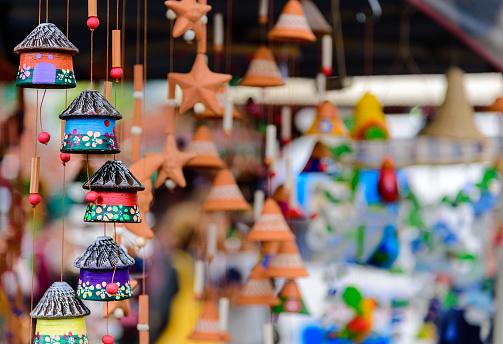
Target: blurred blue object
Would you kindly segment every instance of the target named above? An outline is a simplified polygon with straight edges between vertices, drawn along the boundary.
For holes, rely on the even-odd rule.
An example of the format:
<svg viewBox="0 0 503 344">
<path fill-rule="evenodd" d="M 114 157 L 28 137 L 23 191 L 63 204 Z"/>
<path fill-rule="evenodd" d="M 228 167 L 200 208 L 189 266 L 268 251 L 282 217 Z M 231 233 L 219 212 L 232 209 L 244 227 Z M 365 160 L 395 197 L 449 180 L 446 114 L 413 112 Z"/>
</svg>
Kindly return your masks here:
<svg viewBox="0 0 503 344">
<path fill-rule="evenodd" d="M 383 268 L 388 269 L 393 265 L 397 258 L 399 254 L 399 241 L 397 235 L 396 228 L 392 225 L 387 225 L 384 230 L 383 236 L 374 253 L 369 257 L 368 264 L 379 268 Z"/>
</svg>

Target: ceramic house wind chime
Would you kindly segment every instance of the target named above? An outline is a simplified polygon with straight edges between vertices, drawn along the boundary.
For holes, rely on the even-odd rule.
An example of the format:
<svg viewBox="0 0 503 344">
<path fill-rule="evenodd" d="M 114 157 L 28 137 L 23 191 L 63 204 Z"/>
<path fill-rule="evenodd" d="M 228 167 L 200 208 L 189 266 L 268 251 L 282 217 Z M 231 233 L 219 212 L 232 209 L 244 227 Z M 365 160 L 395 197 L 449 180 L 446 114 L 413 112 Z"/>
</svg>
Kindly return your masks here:
<svg viewBox="0 0 503 344">
<path fill-rule="evenodd" d="M 82 187 L 90 190 L 85 199 L 89 201 L 84 219 L 87 222 L 107 222 L 130 223 L 140 223 L 141 219 L 139 206 L 137 192 L 145 189 L 144 185 L 135 177 L 121 161 L 113 160 L 108 160 Z"/>
<path fill-rule="evenodd" d="M 65 125 L 64 137 L 61 148 L 61 152 L 66 153 L 89 154 L 113 154 L 120 153 L 116 125 L 116 121 L 121 119 L 122 115 L 109 103 L 105 97 L 95 90 L 85 90 L 59 115 L 59 119 L 66 120 Z"/>
<path fill-rule="evenodd" d="M 80 269 L 79 282 L 77 292 L 77 297 L 85 300 L 98 301 L 118 301 L 131 298 L 133 296 L 129 273 L 129 267 L 135 263 L 134 259 L 130 256 L 109 236 L 100 236 L 94 240 L 84 253 L 75 260 L 74 266 Z"/>
<path fill-rule="evenodd" d="M 55 282 L 51 286 L 44 294 L 41 300 L 33 310 L 31 314 L 37 321 L 34 340 L 34 344 L 41 344 L 52 343 L 56 344 L 73 343 L 87 344 L 88 342 L 86 327 L 84 317 L 90 314 L 90 310 L 86 307 L 82 301 L 76 297 L 74 290 L 65 282 Z"/>
<path fill-rule="evenodd" d="M 15 47 L 14 52 L 20 54 L 20 63 L 15 85 L 28 88 L 41 88 L 60 89 L 77 87 L 73 69 L 73 55 L 78 54 L 78 50 L 58 28 L 53 23 L 42 23 L 37 26 L 22 42 Z"/>
</svg>

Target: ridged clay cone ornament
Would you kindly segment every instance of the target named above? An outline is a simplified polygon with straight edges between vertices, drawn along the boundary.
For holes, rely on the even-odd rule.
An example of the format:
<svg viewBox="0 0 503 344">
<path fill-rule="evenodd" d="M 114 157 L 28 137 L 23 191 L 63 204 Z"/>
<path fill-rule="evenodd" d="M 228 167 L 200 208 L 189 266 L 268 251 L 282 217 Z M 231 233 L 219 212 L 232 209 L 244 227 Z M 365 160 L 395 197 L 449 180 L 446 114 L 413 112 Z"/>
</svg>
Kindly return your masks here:
<svg viewBox="0 0 503 344">
<path fill-rule="evenodd" d="M 275 295 L 274 290 L 269 277 L 261 264 L 257 264 L 253 269 L 241 292 L 240 296 L 237 298 L 236 303 L 242 305 L 261 305 L 272 306 L 277 305 L 281 302 L 279 300 Z"/>
<path fill-rule="evenodd" d="M 34 344 L 53 343 L 57 344 L 70 343 L 68 342 L 87 344 L 88 342 L 86 327 L 84 317 L 90 314 L 90 310 L 86 307 L 82 301 L 76 297 L 75 292 L 66 282 L 55 282 L 51 286 L 44 294 L 41 300 L 33 310 L 31 314 L 37 321 L 35 332 Z"/>
<path fill-rule="evenodd" d="M 247 240 L 258 241 L 276 241 L 293 240 L 295 237 L 288 225 L 277 202 L 272 198 L 268 198 L 264 203 L 261 214 L 252 228 L 247 237 Z"/>
<path fill-rule="evenodd" d="M 305 16 L 312 31 L 318 38 L 324 35 L 330 35 L 332 32 L 332 28 L 318 8 L 314 2 L 310 0 L 300 0 L 303 9 L 305 14 Z"/>
<path fill-rule="evenodd" d="M 251 210 L 250 206 L 244 198 L 238 186 L 234 177 L 228 168 L 220 170 L 216 176 L 211 189 L 202 207 L 204 211 L 242 211 Z"/>
<path fill-rule="evenodd" d="M 270 49 L 265 46 L 260 46 L 256 52 L 243 79 L 239 82 L 241 86 L 258 87 L 269 87 L 282 86 L 285 84 L 281 76 L 278 66 Z"/>
<path fill-rule="evenodd" d="M 76 87 L 76 83 L 73 68 L 73 55 L 78 54 L 78 50 L 57 27 L 57 26 L 51 23 L 42 23 L 37 26 L 23 41 L 14 48 L 14 52 L 20 54 L 20 64 L 16 80 L 16 86 L 29 88 L 62 89 L 72 88 Z"/>
<path fill-rule="evenodd" d="M 374 95 L 367 93 L 356 103 L 354 110 L 354 127 L 351 133 L 351 137 L 357 140 L 387 140 L 389 136 L 388 130 L 385 117 L 382 106 Z"/>
<path fill-rule="evenodd" d="M 484 143 L 487 141 L 486 137 L 479 131 L 474 122 L 474 112 L 472 106 L 467 99 L 464 87 L 464 73 L 458 68 L 450 68 L 447 73 L 447 80 L 448 84 L 445 99 L 443 103 L 439 108 L 435 117 L 429 122 L 425 126 L 418 135 L 452 139 L 466 141 L 476 141 Z"/>
<path fill-rule="evenodd" d="M 309 26 L 302 7 L 298 0 L 289 0 L 283 9 L 274 27 L 268 34 L 268 40 L 274 42 L 295 43 L 293 44 L 304 43 L 310 43 L 316 41 L 316 37 Z"/>
<path fill-rule="evenodd" d="M 96 301 L 117 301 L 132 298 L 132 289 L 129 274 L 129 267 L 135 263 L 134 259 L 130 256 L 109 236 L 100 236 L 94 240 L 81 256 L 74 261 L 74 266 L 80 270 L 79 282 L 77 292 L 77 297 L 85 300 Z M 106 287 L 111 283 L 115 283 L 118 287 L 117 293 L 113 294 L 108 293 Z"/>
<path fill-rule="evenodd" d="M 96 192 L 96 199 L 88 203 L 85 216 L 83 221 L 90 222 L 140 223 L 142 221 L 139 208 L 137 192 L 145 190 L 144 186 L 127 168 L 121 161 L 115 160 L 108 160 L 83 186 L 83 188 Z"/>
<path fill-rule="evenodd" d="M 64 135 L 61 148 L 61 152 L 65 153 L 84 154 L 113 154 L 120 153 L 116 125 L 116 121 L 122 119 L 122 115 L 111 105 L 105 97 L 95 90 L 85 90 L 78 95 L 72 102 L 59 116 L 59 118 L 66 121 L 65 126 Z"/>
<path fill-rule="evenodd" d="M 212 138 L 208 127 L 202 125 L 197 128 L 192 139 L 187 148 L 186 152 L 197 154 L 195 158 L 189 161 L 186 165 L 188 167 L 213 168 L 217 168 L 219 169 L 225 167 L 225 164 L 220 157 L 216 146 Z"/>
<path fill-rule="evenodd" d="M 284 313 L 309 314 L 302 297 L 296 282 L 293 280 L 287 280 L 278 295 L 281 303 L 278 305 L 272 308 L 272 312 L 277 313 Z"/>
<path fill-rule="evenodd" d="M 348 130 L 343 122 L 339 117 L 337 109 L 335 105 L 328 101 L 324 101 L 318 108 L 316 117 L 311 127 L 306 134 L 319 135 L 327 135 L 347 137 L 349 133 Z"/>
<path fill-rule="evenodd" d="M 189 337 L 190 340 L 197 341 L 224 342 L 228 342 L 233 341 L 229 334 L 225 331 L 220 330 L 219 323 L 219 317 L 218 310 L 215 304 L 212 300 L 207 300 L 205 304 L 202 314 L 198 321 L 194 330 Z"/>
<path fill-rule="evenodd" d="M 225 111 L 226 103 L 226 96 L 224 87 L 223 86 L 218 89 L 216 96 L 218 104 L 218 112 L 214 112 L 205 106 L 205 110 L 202 114 L 194 113 L 194 116 L 198 119 L 223 119 Z M 233 119 L 241 119 L 242 115 L 236 110 L 236 107 L 233 107 Z"/>
<path fill-rule="evenodd" d="M 298 247 L 294 240 L 282 241 L 278 252 L 272 260 L 267 270 L 267 275 L 272 278 L 277 278 L 281 277 L 291 279 L 308 276 L 308 274 L 304 267 L 302 259 L 298 251 Z"/>
</svg>

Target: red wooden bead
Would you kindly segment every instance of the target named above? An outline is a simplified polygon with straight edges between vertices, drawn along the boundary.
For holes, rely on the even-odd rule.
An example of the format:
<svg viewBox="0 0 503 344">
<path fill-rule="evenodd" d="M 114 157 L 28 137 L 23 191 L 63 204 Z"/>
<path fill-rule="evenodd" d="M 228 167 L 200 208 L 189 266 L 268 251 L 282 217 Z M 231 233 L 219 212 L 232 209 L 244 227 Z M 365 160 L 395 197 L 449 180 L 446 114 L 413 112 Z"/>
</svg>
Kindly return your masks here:
<svg viewBox="0 0 503 344">
<path fill-rule="evenodd" d="M 47 144 L 50 140 L 50 134 L 46 132 L 40 132 L 38 136 L 38 141 L 43 144 L 47 145 Z"/>
<path fill-rule="evenodd" d="M 118 292 L 119 288 L 120 287 L 116 284 L 118 283 L 109 283 L 108 285 L 107 283 L 106 289 L 107 293 L 114 295 Z"/>
<path fill-rule="evenodd" d="M 114 342 L 114 338 L 112 336 L 108 335 L 104 335 L 102 338 L 102 340 L 103 344 L 113 344 Z"/>
<path fill-rule="evenodd" d="M 122 68 L 118 67 L 111 69 L 110 74 L 113 79 L 120 79 L 122 77 L 123 73 L 123 72 Z"/>
<path fill-rule="evenodd" d="M 90 192 L 87 192 L 85 197 L 87 202 L 95 202 L 97 200 L 98 196 L 97 192 L 93 191 L 88 191 Z"/>
<path fill-rule="evenodd" d="M 29 195 L 29 200 L 30 204 L 34 207 L 40 203 L 41 201 L 41 196 L 38 194 L 34 193 Z"/>
<path fill-rule="evenodd" d="M 64 163 L 66 163 L 70 161 L 71 157 L 72 156 L 68 153 L 61 153 L 60 156 L 61 161 Z"/>
<path fill-rule="evenodd" d="M 333 72 L 333 69 L 329 67 L 322 67 L 322 69 L 321 70 L 324 75 L 328 77 L 329 76 L 331 76 Z"/>
<path fill-rule="evenodd" d="M 87 21 L 87 26 L 92 30 L 96 29 L 99 25 L 99 19 L 96 17 L 89 17 Z"/>
</svg>

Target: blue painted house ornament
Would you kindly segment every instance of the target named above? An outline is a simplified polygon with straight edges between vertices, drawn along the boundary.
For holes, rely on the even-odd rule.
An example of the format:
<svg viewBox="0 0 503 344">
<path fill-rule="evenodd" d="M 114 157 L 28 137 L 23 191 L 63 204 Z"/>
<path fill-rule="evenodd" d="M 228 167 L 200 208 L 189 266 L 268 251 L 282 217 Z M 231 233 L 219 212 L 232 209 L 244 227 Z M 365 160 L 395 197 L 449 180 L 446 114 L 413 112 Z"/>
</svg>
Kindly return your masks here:
<svg viewBox="0 0 503 344">
<path fill-rule="evenodd" d="M 76 87 L 76 82 L 73 69 L 73 55 L 78 54 L 78 50 L 58 28 L 53 23 L 42 23 L 37 26 L 22 42 L 15 47 L 14 52 L 20 54 L 20 63 L 16 80 L 16 86 L 28 88 L 63 89 Z"/>
<path fill-rule="evenodd" d="M 72 102 L 59 116 L 60 119 L 66 120 L 64 136 L 60 152 L 80 154 L 113 154 L 120 153 L 116 125 L 116 121 L 121 119 L 122 115 L 96 90 L 85 90 L 77 97 Z"/>
</svg>

